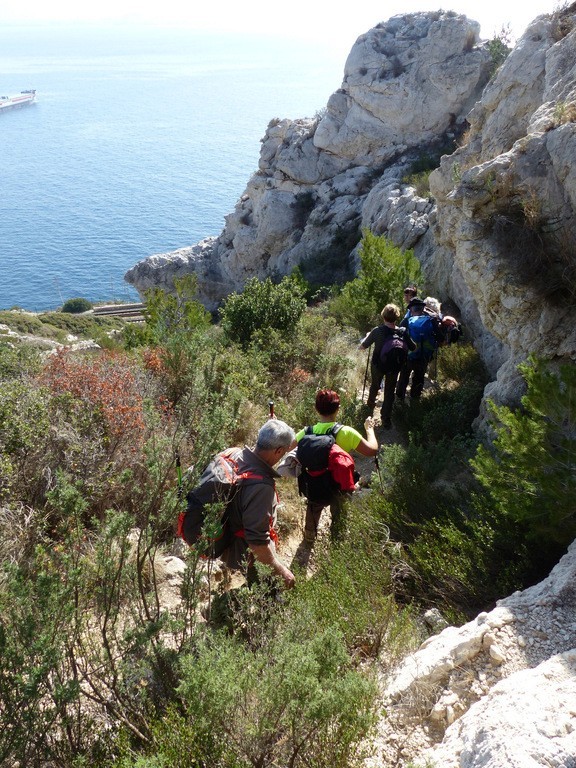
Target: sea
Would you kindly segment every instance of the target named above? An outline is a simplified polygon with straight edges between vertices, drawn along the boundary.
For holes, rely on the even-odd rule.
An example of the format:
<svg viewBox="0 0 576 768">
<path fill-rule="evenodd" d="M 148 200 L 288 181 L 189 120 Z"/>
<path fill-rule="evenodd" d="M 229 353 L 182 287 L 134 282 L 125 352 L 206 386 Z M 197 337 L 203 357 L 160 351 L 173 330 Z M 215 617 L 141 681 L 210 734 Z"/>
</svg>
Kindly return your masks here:
<svg viewBox="0 0 576 768">
<path fill-rule="evenodd" d="M 0 95 L 13 95 L 25 89 L 36 89 L 36 104 L 0 114 L 0 309 L 19 307 L 32 311 L 54 310 L 69 298 L 82 297 L 94 302 L 137 301 L 141 298 L 124 279 L 125 271 L 146 257 L 195 244 L 207 236 L 218 236 L 258 164 L 261 142 L 270 119 L 312 117 L 325 107 L 331 94 L 341 86 L 345 58 L 325 41 L 290 41 L 281 37 L 213 34 L 120 25 L 112 27 L 45 27 L 5 26 L 0 29 Z"/>
</svg>

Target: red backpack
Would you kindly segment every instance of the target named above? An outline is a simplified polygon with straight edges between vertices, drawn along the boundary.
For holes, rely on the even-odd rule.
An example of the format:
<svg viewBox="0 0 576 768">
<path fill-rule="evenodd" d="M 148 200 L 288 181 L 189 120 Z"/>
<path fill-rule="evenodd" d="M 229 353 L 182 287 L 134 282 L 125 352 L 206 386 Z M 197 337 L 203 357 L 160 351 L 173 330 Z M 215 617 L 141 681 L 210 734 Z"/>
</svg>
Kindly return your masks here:
<svg viewBox="0 0 576 768">
<path fill-rule="evenodd" d="M 301 465 L 302 469 L 298 479 L 299 494 L 304 496 L 310 501 L 326 505 L 330 504 L 333 498 L 341 492 L 341 487 L 335 480 L 328 468 L 332 451 L 339 451 L 350 459 L 348 470 L 350 477 L 348 485 L 353 488 L 354 482 L 354 463 L 352 458 L 336 444 L 335 436 L 341 428 L 341 424 L 334 424 L 325 434 L 315 434 L 311 426 L 305 427 L 305 433 L 298 443 L 296 457 Z"/>
</svg>

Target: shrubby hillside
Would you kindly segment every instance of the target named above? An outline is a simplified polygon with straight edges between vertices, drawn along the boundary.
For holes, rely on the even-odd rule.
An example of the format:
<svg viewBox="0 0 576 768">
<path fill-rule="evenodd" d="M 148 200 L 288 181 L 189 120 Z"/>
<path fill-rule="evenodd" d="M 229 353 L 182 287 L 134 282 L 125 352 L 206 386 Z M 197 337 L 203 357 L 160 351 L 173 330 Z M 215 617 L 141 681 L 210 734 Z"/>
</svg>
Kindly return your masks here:
<svg viewBox="0 0 576 768">
<path fill-rule="evenodd" d="M 48 352 L 21 341 L 19 332 L 0 335 L 0 764 L 8 766 L 226 767 L 305 766 L 365 766 L 379 754 L 380 765 L 398 765 L 399 755 L 381 749 L 383 689 L 441 622 L 462 626 L 510 593 L 536 583 L 561 559 L 574 534 L 573 474 L 565 472 L 574 459 L 573 366 L 553 371 L 536 358 L 522 369 L 527 393 L 521 409 L 493 408 L 493 440 L 481 443 L 474 429 L 488 373 L 468 338 L 439 351 L 420 403 L 394 410 L 392 432 L 377 431 L 381 446 L 377 462 L 359 463 L 368 486 L 349 499 L 345 537 L 336 543 L 321 535 L 308 561 L 300 558 L 303 504 L 292 479 L 279 480 L 281 555 L 296 572 L 296 589 L 280 593 L 225 580 L 220 568 L 174 538 L 182 496 L 219 448 L 252 443 L 273 399 L 276 415 L 297 428 L 311 422 L 316 388 L 328 386 L 341 392 L 341 421 L 363 428 L 366 357 L 356 346 L 386 300 L 402 304 L 402 289 L 408 278 L 429 289 L 413 255 L 366 231 L 363 238 L 358 276 L 338 288 L 313 286 L 297 271 L 279 281 L 253 281 L 229 296 L 214 320 L 197 300 L 194 279 L 177 280 L 173 295 L 154 288 L 146 293 L 146 320 L 107 334 L 88 325 L 82 333 L 100 341 L 84 350 L 65 347 Z M 442 691 L 433 687 L 412 714 L 424 730 Z M 403 764 L 420 757 L 425 738 L 402 751 Z M 365 312 L 358 314 L 358 296 L 363 295 Z M 177 464 L 186 469 L 180 489 Z"/>
<path fill-rule="evenodd" d="M 89 314 L 2 312 L 0 331 L 0 762 L 5 766 L 151 768 L 311 768 L 568 766 L 576 754 L 574 711 L 575 446 L 574 187 L 574 5 L 535 20 L 511 52 L 503 38 L 481 42 L 477 23 L 452 12 L 401 15 L 377 26 L 356 40 L 345 65 L 343 85 L 314 120 L 271 120 L 263 140 L 260 164 L 219 237 L 142 261 L 126 275 L 146 301 L 145 322 L 126 323 Z M 296 573 L 296 588 L 288 592 L 251 587 L 175 539 L 175 524 L 186 492 L 218 449 L 252 442 L 273 401 L 276 414 L 297 429 L 312 421 L 317 388 L 339 390 L 342 421 L 363 429 L 368 361 L 357 345 L 389 300 L 402 306 L 402 287 L 412 281 L 463 323 L 463 339 L 441 350 L 429 370 L 422 401 L 393 410 L 391 431 L 378 429 L 378 461 L 358 460 L 364 486 L 348 500 L 345 535 L 337 543 L 322 535 L 307 556 L 301 546 L 303 506 L 293 479 L 280 479 L 280 555 Z"/>
</svg>

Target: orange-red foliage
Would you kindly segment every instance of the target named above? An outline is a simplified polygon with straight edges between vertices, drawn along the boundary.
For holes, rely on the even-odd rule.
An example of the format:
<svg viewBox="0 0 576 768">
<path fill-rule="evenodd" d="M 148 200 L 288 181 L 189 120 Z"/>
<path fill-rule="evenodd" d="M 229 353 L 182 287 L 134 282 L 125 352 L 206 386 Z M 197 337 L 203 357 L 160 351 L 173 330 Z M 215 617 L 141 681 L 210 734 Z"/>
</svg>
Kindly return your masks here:
<svg viewBox="0 0 576 768">
<path fill-rule="evenodd" d="M 146 348 L 143 353 L 143 359 L 145 368 L 154 374 L 157 375 L 164 373 L 166 369 L 162 356 L 162 351 L 157 348 Z"/>
<path fill-rule="evenodd" d="M 80 358 L 63 350 L 51 357 L 45 366 L 40 377 L 41 382 L 56 393 L 69 393 L 100 411 L 110 437 L 117 439 L 129 435 L 132 441 L 144 436 L 145 427 L 143 401 L 131 361 L 122 353 L 105 351 L 95 357 Z"/>
</svg>

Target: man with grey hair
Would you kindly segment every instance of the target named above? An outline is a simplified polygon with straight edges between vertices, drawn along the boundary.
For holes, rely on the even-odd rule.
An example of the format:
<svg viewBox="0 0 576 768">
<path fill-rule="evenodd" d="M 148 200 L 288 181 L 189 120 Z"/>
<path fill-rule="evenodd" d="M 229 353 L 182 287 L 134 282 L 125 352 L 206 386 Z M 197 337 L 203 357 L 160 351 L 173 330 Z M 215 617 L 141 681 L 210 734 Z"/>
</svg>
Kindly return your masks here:
<svg viewBox="0 0 576 768">
<path fill-rule="evenodd" d="M 270 567 L 275 574 L 282 578 L 287 589 L 294 586 L 294 574 L 277 558 L 276 547 L 278 539 L 276 529 L 276 514 L 277 498 L 274 480 L 280 476 L 273 468 L 296 443 L 294 430 L 284 422 L 272 417 L 259 430 L 255 447 L 238 449 L 234 457 L 240 474 L 245 474 L 251 478 L 251 483 L 241 484 L 230 505 L 229 512 L 229 521 L 232 543 L 221 556 L 222 561 L 231 569 L 253 569 L 254 560 Z"/>
</svg>

